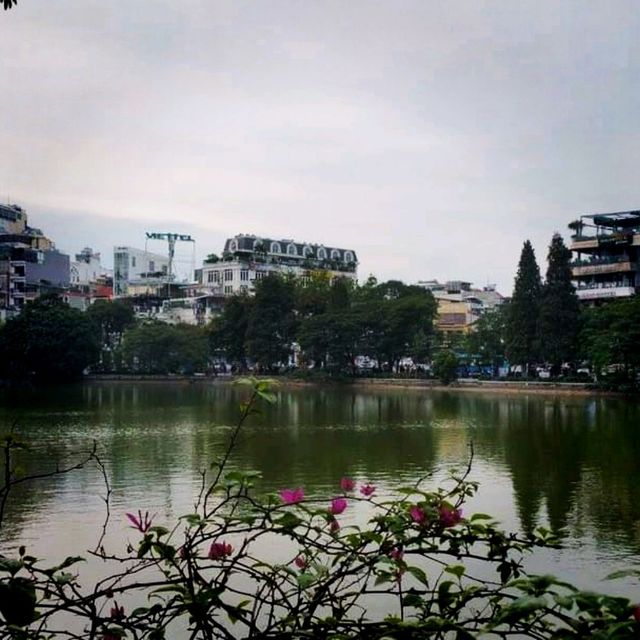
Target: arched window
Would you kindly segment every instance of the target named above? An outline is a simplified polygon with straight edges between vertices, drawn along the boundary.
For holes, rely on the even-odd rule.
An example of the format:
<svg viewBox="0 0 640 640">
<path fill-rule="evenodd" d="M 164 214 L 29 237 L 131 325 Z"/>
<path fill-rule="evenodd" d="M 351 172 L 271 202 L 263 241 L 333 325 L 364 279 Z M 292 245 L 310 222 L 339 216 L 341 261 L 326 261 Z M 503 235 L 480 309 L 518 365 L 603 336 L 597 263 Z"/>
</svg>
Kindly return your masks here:
<svg viewBox="0 0 640 640">
<path fill-rule="evenodd" d="M 232 252 L 232 253 L 237 251 L 237 243 L 235 240 L 231 240 L 229 244 L 229 251 Z"/>
<path fill-rule="evenodd" d="M 276 242 L 272 242 L 271 244 L 270 251 L 272 253 L 281 253 L 281 249 L 280 244 Z"/>
<path fill-rule="evenodd" d="M 339 260 L 340 258 L 340 254 L 339 250 L 335 249 L 332 249 L 331 254 L 331 259 L 334 260 Z"/>
<path fill-rule="evenodd" d="M 309 245 L 305 245 L 303 249 L 303 255 L 305 258 L 308 257 L 312 257 L 313 255 L 313 249 Z"/>
<path fill-rule="evenodd" d="M 353 253 L 350 251 L 346 251 L 344 255 L 344 259 L 345 263 L 348 263 L 355 262 Z"/>
<path fill-rule="evenodd" d="M 298 255 L 297 252 L 296 246 L 293 244 L 289 244 L 287 248 L 287 253 L 290 255 Z"/>
<path fill-rule="evenodd" d="M 327 253 L 324 247 L 320 247 L 317 252 L 317 256 L 319 260 L 326 260 L 327 258 Z"/>
<path fill-rule="evenodd" d="M 264 246 L 261 239 L 255 239 L 253 243 L 253 249 L 254 251 L 262 249 L 262 251 Z"/>
</svg>

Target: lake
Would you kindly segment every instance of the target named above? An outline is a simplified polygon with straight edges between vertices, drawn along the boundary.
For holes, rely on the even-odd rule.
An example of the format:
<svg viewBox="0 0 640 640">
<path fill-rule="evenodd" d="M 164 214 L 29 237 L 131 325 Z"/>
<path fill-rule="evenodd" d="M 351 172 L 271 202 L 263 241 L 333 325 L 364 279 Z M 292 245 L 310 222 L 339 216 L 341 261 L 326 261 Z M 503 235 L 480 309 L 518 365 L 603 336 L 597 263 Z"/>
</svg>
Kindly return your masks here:
<svg viewBox="0 0 640 640">
<path fill-rule="evenodd" d="M 602 582 L 607 573 L 639 563 L 640 553 L 640 407 L 635 400 L 600 396 L 592 397 L 344 387 L 302 387 L 277 391 L 278 403 L 266 407 L 245 426 L 230 462 L 235 467 L 261 471 L 260 491 L 302 486 L 308 494 L 334 494 L 343 475 L 376 484 L 379 494 L 392 493 L 394 487 L 433 472 L 436 483 L 453 467 L 466 465 L 473 442 L 472 478 L 480 482 L 480 491 L 464 512 L 485 511 L 497 517 L 508 530 L 528 531 L 541 524 L 565 534 L 565 549 L 536 553 L 526 564 L 535 573 L 555 573 L 586 588 L 604 589 L 640 600 L 638 581 Z M 56 461 L 73 461 L 95 441 L 106 466 L 113 492 L 107 546 L 122 548 L 124 539 L 138 539 L 125 522 L 124 512 L 149 509 L 159 523 L 169 523 L 178 516 L 192 511 L 204 468 L 222 451 L 239 413 L 238 408 L 243 392 L 238 387 L 219 383 L 140 383 L 104 382 L 19 394 L 3 392 L 0 409 L 0 428 L 5 432 L 14 421 L 32 447 L 21 463 L 30 474 L 54 469 Z M 56 559 L 94 547 L 104 516 L 104 485 L 98 468 L 90 467 L 16 489 L 9 502 L 0 539 L 0 553 L 8 553 L 24 542 L 35 555 Z"/>
</svg>

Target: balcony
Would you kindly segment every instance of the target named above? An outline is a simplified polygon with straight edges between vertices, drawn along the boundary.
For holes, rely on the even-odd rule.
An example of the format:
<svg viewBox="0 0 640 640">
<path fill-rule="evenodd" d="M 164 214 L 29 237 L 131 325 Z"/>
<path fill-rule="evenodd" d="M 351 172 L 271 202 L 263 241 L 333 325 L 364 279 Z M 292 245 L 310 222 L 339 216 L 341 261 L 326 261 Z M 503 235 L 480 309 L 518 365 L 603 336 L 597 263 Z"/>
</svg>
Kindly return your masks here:
<svg viewBox="0 0 640 640">
<path fill-rule="evenodd" d="M 573 277 L 578 278 L 586 276 L 633 272 L 638 270 L 638 263 L 625 256 L 619 257 L 612 257 L 589 260 L 576 260 L 571 263 Z"/>
<path fill-rule="evenodd" d="M 635 295 L 635 287 L 629 286 L 615 286 L 613 287 L 577 288 L 576 293 L 580 301 L 600 300 L 605 299 L 627 298 Z"/>
<path fill-rule="evenodd" d="M 573 235 L 570 249 L 577 252 L 586 251 L 586 252 L 603 247 L 617 246 L 640 245 L 640 234 L 635 233 L 631 230 L 624 230 L 611 233 L 600 234 L 593 236 L 581 235 Z"/>
</svg>

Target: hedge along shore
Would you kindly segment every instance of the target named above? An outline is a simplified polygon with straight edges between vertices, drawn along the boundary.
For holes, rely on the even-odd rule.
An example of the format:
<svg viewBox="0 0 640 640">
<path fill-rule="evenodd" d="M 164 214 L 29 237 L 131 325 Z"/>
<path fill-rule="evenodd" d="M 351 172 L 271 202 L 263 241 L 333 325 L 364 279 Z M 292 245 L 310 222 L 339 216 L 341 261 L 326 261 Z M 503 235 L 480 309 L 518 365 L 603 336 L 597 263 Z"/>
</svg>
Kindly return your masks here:
<svg viewBox="0 0 640 640">
<path fill-rule="evenodd" d="M 594 384 L 580 383 L 532 381 L 514 381 L 461 379 L 449 385 L 443 385 L 436 380 L 401 378 L 361 378 L 338 380 L 306 380 L 285 376 L 276 376 L 272 378 L 277 381 L 282 388 L 346 386 L 364 389 L 385 388 L 443 391 L 513 394 L 537 394 L 579 396 L 616 396 L 629 395 L 619 392 L 598 389 Z M 91 374 L 83 378 L 85 383 L 100 382 L 164 382 L 230 384 L 246 376 L 232 376 L 228 375 L 212 376 L 162 375 L 124 374 Z M 256 376 L 260 378 L 271 378 L 271 376 Z"/>
</svg>

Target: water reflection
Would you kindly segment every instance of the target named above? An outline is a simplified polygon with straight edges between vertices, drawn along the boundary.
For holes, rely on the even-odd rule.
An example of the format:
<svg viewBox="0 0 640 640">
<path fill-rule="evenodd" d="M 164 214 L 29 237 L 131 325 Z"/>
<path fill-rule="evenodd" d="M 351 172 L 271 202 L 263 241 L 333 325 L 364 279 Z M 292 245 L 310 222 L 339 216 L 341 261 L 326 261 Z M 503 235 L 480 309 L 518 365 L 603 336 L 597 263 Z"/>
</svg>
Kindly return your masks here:
<svg viewBox="0 0 640 640">
<path fill-rule="evenodd" d="M 640 551 L 640 440 L 636 435 L 639 413 L 636 401 L 608 398 L 554 397 L 400 390 L 362 390 L 339 388 L 280 390 L 278 402 L 249 422 L 232 457 L 232 464 L 262 471 L 264 491 L 303 484 L 310 492 L 333 491 L 342 475 L 348 474 L 389 487 L 466 461 L 469 441 L 473 441 L 476 455 L 475 476 L 483 482 L 479 503 L 527 532 L 542 523 L 566 532 L 570 541 L 587 541 L 606 554 L 616 550 L 636 554 Z M 23 463 L 27 472 L 41 472 L 96 441 L 108 465 L 116 505 L 141 505 L 173 516 L 189 510 L 201 479 L 200 473 L 222 449 L 237 417 L 241 389 L 215 384 L 129 384 L 111 383 L 52 389 L 44 393 L 1 397 L 0 424 L 5 429 L 15 418 L 34 447 Z M 90 520 L 99 510 L 92 501 L 100 489 L 99 472 L 89 469 L 17 489 L 9 503 L 3 541 L 9 543 L 36 525 L 45 528 L 54 513 Z"/>
</svg>

